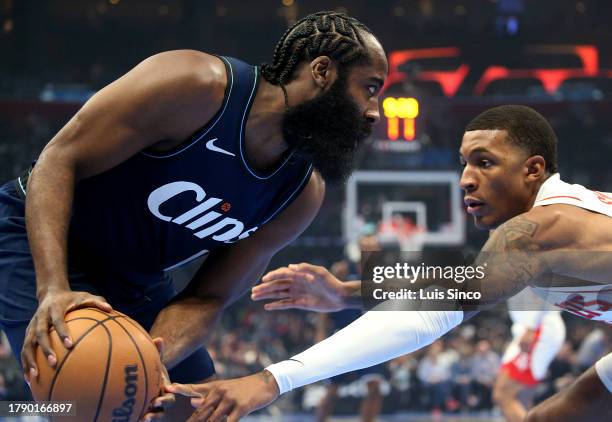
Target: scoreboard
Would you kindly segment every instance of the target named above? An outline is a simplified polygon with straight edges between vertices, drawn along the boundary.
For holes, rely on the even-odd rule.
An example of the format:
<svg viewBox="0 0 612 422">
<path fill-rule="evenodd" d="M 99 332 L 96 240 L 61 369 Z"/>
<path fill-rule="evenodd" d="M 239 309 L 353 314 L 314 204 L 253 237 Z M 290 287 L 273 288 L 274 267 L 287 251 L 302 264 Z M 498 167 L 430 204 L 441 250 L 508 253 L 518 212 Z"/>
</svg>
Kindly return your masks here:
<svg viewBox="0 0 612 422">
<path fill-rule="evenodd" d="M 373 145 L 375 150 L 383 152 L 415 152 L 421 149 L 421 143 L 420 138 L 423 134 L 422 119 L 419 100 L 413 97 L 405 97 L 387 96 L 382 101 L 383 117 L 375 132 L 376 136 Z"/>
<path fill-rule="evenodd" d="M 387 129 L 386 134 L 388 140 L 395 141 L 399 139 L 407 141 L 414 141 L 416 137 L 416 119 L 419 114 L 419 103 L 417 99 L 413 98 L 399 97 L 386 97 L 382 103 Z"/>
</svg>

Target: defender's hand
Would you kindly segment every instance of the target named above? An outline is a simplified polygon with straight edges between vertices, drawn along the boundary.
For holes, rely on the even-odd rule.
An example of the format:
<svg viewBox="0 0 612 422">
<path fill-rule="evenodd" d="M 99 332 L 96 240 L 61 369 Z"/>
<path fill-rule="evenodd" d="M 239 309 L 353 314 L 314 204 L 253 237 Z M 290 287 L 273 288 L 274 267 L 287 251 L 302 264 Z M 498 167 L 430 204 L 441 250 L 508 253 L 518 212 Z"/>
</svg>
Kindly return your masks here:
<svg viewBox="0 0 612 422">
<path fill-rule="evenodd" d="M 192 398 L 191 403 L 197 409 L 187 422 L 237 422 L 240 418 L 273 402 L 279 395 L 278 387 L 274 378 L 269 372 L 263 371 L 256 374 L 242 378 L 230 380 L 216 381 L 204 384 L 173 384 L 167 388 L 167 391 Z"/>
<path fill-rule="evenodd" d="M 57 357 L 52 348 L 49 336 L 49 332 L 52 326 L 62 341 L 64 346 L 69 349 L 73 346 L 73 340 L 70 336 L 64 318 L 67 313 L 78 308 L 91 307 L 99 309 L 105 312 L 111 312 L 112 308 L 103 297 L 94 295 L 84 292 L 76 292 L 69 290 L 60 290 L 47 293 L 40 300 L 38 308 L 27 328 L 21 354 L 25 380 L 30 384 L 30 379 L 39 376 L 35 358 L 35 351 L 37 346 L 41 348 L 47 359 L 48 364 L 53 368 L 57 363 Z"/>
<path fill-rule="evenodd" d="M 304 263 L 279 268 L 266 274 L 262 279 L 262 283 L 252 288 L 251 299 L 257 300 L 275 299 L 263 307 L 267 310 L 278 310 L 295 308 L 323 312 L 334 312 L 346 308 L 347 285 L 339 280 L 323 267 Z"/>
</svg>

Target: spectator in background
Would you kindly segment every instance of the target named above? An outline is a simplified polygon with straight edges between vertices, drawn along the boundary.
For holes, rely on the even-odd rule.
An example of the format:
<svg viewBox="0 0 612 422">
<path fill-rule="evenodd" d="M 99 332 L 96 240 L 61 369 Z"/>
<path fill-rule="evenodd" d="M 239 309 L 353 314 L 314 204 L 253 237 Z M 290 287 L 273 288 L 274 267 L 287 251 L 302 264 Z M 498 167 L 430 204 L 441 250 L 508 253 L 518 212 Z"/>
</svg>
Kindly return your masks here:
<svg viewBox="0 0 612 422">
<path fill-rule="evenodd" d="M 389 363 L 390 381 L 392 392 L 393 401 L 400 408 L 408 409 L 411 401 L 411 392 L 414 383 L 413 378 L 413 372 L 417 369 L 418 361 L 411 355 L 404 355 L 393 360 Z"/>
<path fill-rule="evenodd" d="M 590 367 L 610 350 L 610 338 L 603 329 L 597 328 L 589 333 L 582 341 L 578 350 L 576 357 L 576 364 L 580 372 L 582 372 Z"/>
<path fill-rule="evenodd" d="M 574 351 L 570 342 L 566 341 L 562 346 L 561 349 L 549 367 L 549 377 L 540 395 L 536 397 L 535 401 L 537 402 L 542 401 L 551 396 L 572 383 L 576 378 L 573 372 L 575 366 L 576 354 Z"/>
<path fill-rule="evenodd" d="M 435 415 L 439 415 L 445 407 L 446 399 L 450 397 L 451 387 L 450 378 L 451 380 L 451 363 L 448 358 L 444 353 L 444 344 L 442 340 L 437 340 L 428 347 L 425 357 L 419 363 L 417 371 L 417 376 L 423 385 L 427 400 L 427 407 L 431 409 Z"/>
<path fill-rule="evenodd" d="M 508 301 L 509 314 L 512 321 L 511 331 L 513 338 L 504 351 L 501 366 L 493 389 L 493 398 L 508 422 L 519 422 L 523 421 L 532 405 L 537 386 L 546 378 L 550 364 L 561 348 L 565 340 L 566 329 L 559 311 L 546 305 L 530 289 L 526 289 Z M 533 310 L 525 310 L 525 307 L 533 307 Z"/>
<path fill-rule="evenodd" d="M 383 399 L 381 392 L 381 382 L 384 378 L 385 368 L 384 363 L 372 367 L 332 377 L 327 384 L 326 393 L 317 409 L 317 422 L 325 422 L 333 412 L 338 395 L 338 387 L 343 384 L 347 384 L 353 381 L 360 380 L 366 383 L 366 392 L 360 406 L 360 413 L 362 422 L 374 422 L 381 411 Z M 335 331 L 345 327 L 360 317 L 362 311 L 349 309 L 329 314 L 324 313 L 318 314 L 318 319 L 316 340 L 320 341 L 331 335 Z M 361 278 L 361 263 L 355 263 L 345 259 L 332 264 L 330 271 L 337 277 L 344 280 L 357 279 Z M 375 234 L 361 237 L 358 242 L 360 252 L 379 251 L 381 247 Z"/>
<path fill-rule="evenodd" d="M 500 355 L 491 349 L 491 343 L 487 340 L 481 340 L 477 343 L 476 352 L 472 359 L 472 375 L 474 379 L 474 392 L 478 398 L 478 409 L 487 409 L 492 408 L 492 388 L 496 378 L 501 361 Z"/>
<path fill-rule="evenodd" d="M 459 348 L 459 358 L 453 365 L 451 369 L 452 373 L 453 396 L 455 397 L 458 403 L 458 409 L 463 412 L 470 410 L 476 406 L 478 401 L 473 392 L 472 384 L 474 380 L 472 368 L 472 357 L 474 350 L 473 346 L 466 342 L 463 342 Z"/>
</svg>

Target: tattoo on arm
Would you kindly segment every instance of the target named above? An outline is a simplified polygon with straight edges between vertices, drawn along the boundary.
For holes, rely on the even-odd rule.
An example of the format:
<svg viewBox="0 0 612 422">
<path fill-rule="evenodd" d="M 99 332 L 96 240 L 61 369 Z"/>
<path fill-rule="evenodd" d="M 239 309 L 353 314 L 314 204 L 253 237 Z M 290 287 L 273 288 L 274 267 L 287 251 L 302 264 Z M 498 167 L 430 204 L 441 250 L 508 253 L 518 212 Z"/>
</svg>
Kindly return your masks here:
<svg viewBox="0 0 612 422">
<path fill-rule="evenodd" d="M 543 273 L 546 267 L 540 242 L 536 238 L 539 224 L 523 217 L 518 217 L 510 220 L 496 229 L 483 248 L 476 261 L 475 265 L 486 266 L 485 277 L 477 282 L 481 286 L 473 286 L 482 290 L 482 299 L 479 308 L 493 305 L 511 297 L 523 289 L 536 277 Z M 467 290 L 473 290 L 470 287 L 468 282 Z"/>
</svg>

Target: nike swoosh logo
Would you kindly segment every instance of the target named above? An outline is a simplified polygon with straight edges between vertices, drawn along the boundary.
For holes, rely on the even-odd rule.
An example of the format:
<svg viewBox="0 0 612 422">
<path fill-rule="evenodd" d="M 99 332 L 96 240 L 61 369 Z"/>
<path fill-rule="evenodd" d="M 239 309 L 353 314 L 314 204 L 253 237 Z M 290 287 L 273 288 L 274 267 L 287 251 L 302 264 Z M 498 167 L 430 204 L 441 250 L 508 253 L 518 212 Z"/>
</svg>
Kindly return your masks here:
<svg viewBox="0 0 612 422">
<path fill-rule="evenodd" d="M 302 366 L 305 366 L 304 363 L 296 359 L 286 359 L 289 361 L 293 361 L 298 363 Z"/>
<path fill-rule="evenodd" d="M 206 143 L 206 148 L 212 151 L 220 153 L 231 156 L 235 156 L 235 154 L 226 150 L 223 149 L 215 145 L 214 146 L 214 142 L 218 140 L 218 138 L 213 138 Z"/>
</svg>

